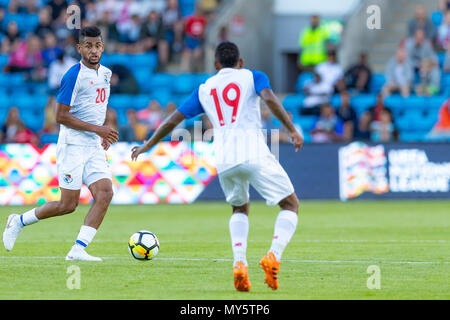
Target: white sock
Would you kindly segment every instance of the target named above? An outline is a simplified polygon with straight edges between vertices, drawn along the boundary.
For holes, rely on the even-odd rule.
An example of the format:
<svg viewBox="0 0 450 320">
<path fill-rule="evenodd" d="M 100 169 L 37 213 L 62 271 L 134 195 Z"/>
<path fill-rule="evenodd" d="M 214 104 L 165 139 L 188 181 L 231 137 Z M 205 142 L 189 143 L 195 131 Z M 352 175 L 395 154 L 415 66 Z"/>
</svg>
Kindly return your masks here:
<svg viewBox="0 0 450 320">
<path fill-rule="evenodd" d="M 93 239 L 97 231 L 98 230 L 92 227 L 83 225 L 81 228 L 76 241 L 75 245 L 77 245 L 83 248 L 87 247 L 89 244 Z"/>
<path fill-rule="evenodd" d="M 282 253 L 292 237 L 296 229 L 298 218 L 297 214 L 294 212 L 286 210 L 282 210 L 278 215 L 275 223 L 274 234 L 271 247 L 268 252 L 273 252 L 277 261 L 281 260 Z"/>
<path fill-rule="evenodd" d="M 248 232 L 249 228 L 248 215 L 241 213 L 234 213 L 231 217 L 229 222 L 229 226 L 233 252 L 234 258 L 233 266 L 237 262 L 243 262 L 247 267 L 246 253 Z"/>
<path fill-rule="evenodd" d="M 35 208 L 34 208 L 31 210 L 26 212 L 19 216 L 22 227 L 25 226 L 33 224 L 38 222 L 40 220 L 36 217 L 35 212 Z"/>
</svg>

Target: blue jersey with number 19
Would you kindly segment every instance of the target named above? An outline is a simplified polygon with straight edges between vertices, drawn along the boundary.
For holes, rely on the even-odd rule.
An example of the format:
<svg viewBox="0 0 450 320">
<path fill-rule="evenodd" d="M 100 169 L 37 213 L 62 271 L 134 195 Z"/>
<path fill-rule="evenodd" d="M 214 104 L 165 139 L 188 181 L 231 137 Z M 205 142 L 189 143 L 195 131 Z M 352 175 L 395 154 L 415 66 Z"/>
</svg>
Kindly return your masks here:
<svg viewBox="0 0 450 320">
<path fill-rule="evenodd" d="M 262 130 L 260 108 L 260 92 L 266 88 L 271 88 L 268 78 L 263 72 L 246 69 L 223 68 L 193 92 L 189 99 L 177 109 L 187 118 L 191 118 L 205 112 L 214 126 L 214 140 L 213 144 L 217 169 L 219 173 L 246 161 L 257 160 L 270 154 L 266 141 L 266 136 Z"/>
<path fill-rule="evenodd" d="M 112 73 L 111 70 L 101 65 L 96 70 L 89 68 L 80 62 L 69 69 L 62 79 L 57 99 L 57 101 L 71 107 L 69 112 L 75 117 L 85 122 L 100 126 L 104 124 L 110 91 L 110 81 Z M 61 125 L 58 142 L 67 144 L 91 146 L 99 146 L 101 141 L 99 136 L 92 132 L 77 130 Z"/>
</svg>

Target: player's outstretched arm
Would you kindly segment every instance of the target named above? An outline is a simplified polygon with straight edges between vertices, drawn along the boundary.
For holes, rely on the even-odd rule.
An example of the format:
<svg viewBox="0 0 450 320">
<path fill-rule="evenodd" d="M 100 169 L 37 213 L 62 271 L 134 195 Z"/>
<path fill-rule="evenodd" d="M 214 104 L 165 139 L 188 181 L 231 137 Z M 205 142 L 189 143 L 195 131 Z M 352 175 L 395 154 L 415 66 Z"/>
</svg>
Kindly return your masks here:
<svg viewBox="0 0 450 320">
<path fill-rule="evenodd" d="M 296 152 L 302 148 L 304 140 L 303 136 L 297 131 L 288 114 L 277 97 L 270 88 L 266 88 L 261 90 L 260 94 L 261 98 L 265 101 L 271 111 L 275 116 L 289 131 L 291 135 L 292 142 L 296 148 Z"/>
<path fill-rule="evenodd" d="M 72 129 L 93 132 L 105 139 L 111 144 L 118 141 L 118 132 L 114 129 L 110 127 L 106 126 L 99 126 L 85 122 L 75 117 L 69 112 L 71 106 L 58 102 L 57 101 L 56 108 L 56 121 L 58 124 L 62 124 Z"/>
<path fill-rule="evenodd" d="M 149 150 L 172 131 L 175 127 L 185 119 L 185 117 L 180 111 L 176 110 L 160 125 L 149 140 L 145 142 L 142 146 L 136 146 L 132 148 L 132 155 L 131 157 L 134 162 L 140 154 L 145 152 Z"/>
</svg>

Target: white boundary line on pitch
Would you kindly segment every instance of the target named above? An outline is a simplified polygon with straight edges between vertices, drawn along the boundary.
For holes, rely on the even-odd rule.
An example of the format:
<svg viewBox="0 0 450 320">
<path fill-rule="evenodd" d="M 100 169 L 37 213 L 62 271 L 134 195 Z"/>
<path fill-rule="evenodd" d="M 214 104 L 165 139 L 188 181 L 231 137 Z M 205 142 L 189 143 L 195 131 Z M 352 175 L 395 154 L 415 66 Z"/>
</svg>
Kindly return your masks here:
<svg viewBox="0 0 450 320">
<path fill-rule="evenodd" d="M 443 262 L 435 261 L 394 261 L 372 260 L 313 260 L 291 259 L 285 259 L 284 262 L 301 263 L 323 263 L 344 264 L 348 263 L 363 264 L 371 264 L 375 263 L 386 264 L 450 264 L 450 261 L 441 261 Z M 232 262 L 234 259 L 220 258 L 185 258 L 169 257 L 165 258 L 163 257 L 159 257 L 154 260 L 171 261 L 200 261 L 211 262 L 215 261 Z M 0 259 L 41 259 L 46 260 L 59 259 L 63 260 L 66 256 L 10 256 L 12 257 L 4 256 L 0 256 Z M 101 257 L 102 259 L 107 260 L 121 260 L 125 259 L 130 260 L 134 260 L 130 257 L 118 256 L 111 256 L 107 257 Z"/>
<path fill-rule="evenodd" d="M 415 239 L 393 240 L 388 239 L 384 240 L 353 239 L 303 239 L 301 240 L 292 240 L 289 242 L 308 243 L 444 243 L 442 244 L 450 243 L 450 240 L 424 240 L 420 239 L 414 240 Z M 163 241 L 166 243 L 191 242 L 205 242 L 204 240 L 198 239 L 197 240 L 191 239 L 167 239 Z M 61 240 L 41 240 L 35 239 L 33 240 L 18 240 L 17 243 L 24 242 L 30 243 L 37 242 L 41 243 L 44 242 L 62 242 Z M 106 243 L 107 242 L 121 242 L 117 240 L 115 241 L 103 239 L 98 239 L 94 242 Z M 217 242 L 221 243 L 226 242 L 226 243 L 231 242 L 228 240 L 213 240 L 208 242 Z M 253 240 L 251 239 L 247 242 L 266 242 L 272 239 L 264 240 Z M 65 242 L 74 242 L 73 240 L 67 239 L 62 241 Z"/>
</svg>

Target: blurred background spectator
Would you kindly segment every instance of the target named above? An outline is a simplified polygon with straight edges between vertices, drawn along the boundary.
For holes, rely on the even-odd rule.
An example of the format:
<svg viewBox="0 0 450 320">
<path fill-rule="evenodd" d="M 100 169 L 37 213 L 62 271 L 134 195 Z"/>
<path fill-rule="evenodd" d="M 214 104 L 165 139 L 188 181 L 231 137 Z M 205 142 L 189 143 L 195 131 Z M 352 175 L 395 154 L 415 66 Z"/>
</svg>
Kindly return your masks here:
<svg viewBox="0 0 450 320">
<path fill-rule="evenodd" d="M 322 104 L 328 103 L 333 92 L 333 86 L 329 82 L 323 81 L 321 76 L 318 72 L 313 72 L 314 80 L 309 82 L 305 83 L 303 90 L 306 96 L 303 102 L 300 112 L 303 115 L 313 115 L 318 116 L 320 113 L 320 108 Z"/>
<path fill-rule="evenodd" d="M 424 31 L 424 35 L 427 40 L 432 40 L 434 36 L 435 30 L 434 26 L 425 8 L 422 4 L 417 4 L 415 11 L 415 16 L 409 21 L 408 26 L 408 31 L 407 33 L 408 37 L 413 37 L 418 29 Z"/>
<path fill-rule="evenodd" d="M 334 49 L 327 52 L 327 60 L 319 64 L 315 68 L 315 72 L 319 74 L 323 82 L 327 83 L 327 84 L 333 88 L 334 92 L 343 92 L 346 88 L 344 80 L 344 72 L 342 66 L 338 63 L 337 58 L 337 53 Z"/>
<path fill-rule="evenodd" d="M 349 67 L 344 76 L 345 78 L 345 82 L 347 89 L 353 89 L 355 92 L 355 94 L 362 93 L 368 93 L 370 89 L 369 87 L 371 78 L 372 76 L 372 72 L 367 60 L 367 53 L 363 52 L 364 53 L 360 53 L 358 62 L 355 64 Z"/>
<path fill-rule="evenodd" d="M 306 27 L 300 34 L 299 43 L 300 48 L 299 67 L 302 71 L 311 71 L 314 67 L 320 63 L 324 62 L 327 58 L 327 42 L 329 35 L 326 29 L 321 26 L 320 19 L 319 15 L 312 15 L 310 18 L 310 26 Z"/>
<path fill-rule="evenodd" d="M 312 141 L 318 143 L 330 142 L 334 142 L 341 141 L 344 133 L 343 124 L 342 120 L 336 116 L 334 108 L 328 103 L 322 105 L 320 111 L 320 115 L 312 130 L 311 131 Z"/>
<path fill-rule="evenodd" d="M 412 64 L 408 58 L 406 50 L 400 47 L 397 50 L 396 56 L 390 59 L 387 64 L 385 74 L 386 79 L 386 83 L 383 88 L 383 96 L 387 96 L 395 92 L 400 91 L 401 95 L 405 97 L 409 96 L 411 88 L 414 78 L 414 68 Z"/>
<path fill-rule="evenodd" d="M 349 141 L 353 140 L 355 128 L 357 127 L 357 116 L 356 112 L 353 108 L 350 103 L 350 96 L 348 92 L 342 92 L 340 95 L 340 105 L 337 110 L 337 114 L 338 118 L 342 121 L 343 125 L 343 137 L 342 137 L 344 141 Z"/>
<path fill-rule="evenodd" d="M 427 59 L 433 59 L 437 62 L 437 56 L 433 49 L 431 42 L 425 36 L 425 32 L 421 29 L 417 29 L 415 32 L 413 37 L 408 38 L 405 44 L 406 52 L 407 50 L 408 57 L 412 64 L 415 72 L 419 71 L 422 60 Z"/>
<path fill-rule="evenodd" d="M 438 63 L 432 58 L 426 58 L 421 61 L 419 73 L 420 82 L 417 85 L 415 91 L 417 95 L 431 96 L 438 93 L 440 89 L 441 74 Z"/>
</svg>

